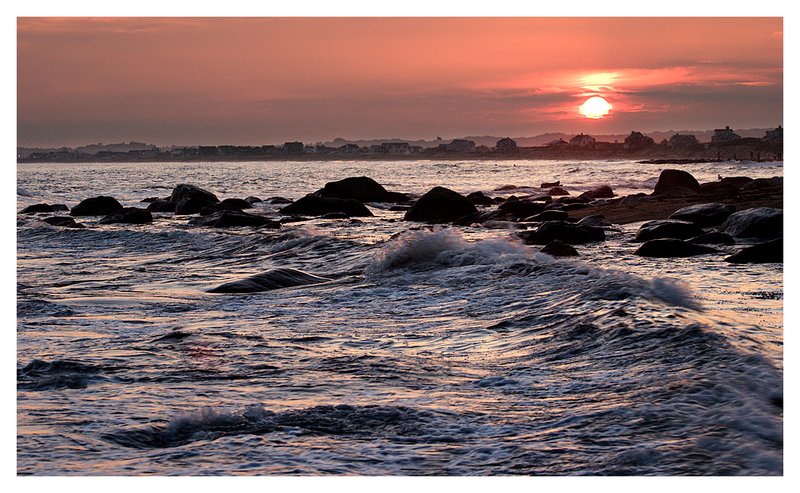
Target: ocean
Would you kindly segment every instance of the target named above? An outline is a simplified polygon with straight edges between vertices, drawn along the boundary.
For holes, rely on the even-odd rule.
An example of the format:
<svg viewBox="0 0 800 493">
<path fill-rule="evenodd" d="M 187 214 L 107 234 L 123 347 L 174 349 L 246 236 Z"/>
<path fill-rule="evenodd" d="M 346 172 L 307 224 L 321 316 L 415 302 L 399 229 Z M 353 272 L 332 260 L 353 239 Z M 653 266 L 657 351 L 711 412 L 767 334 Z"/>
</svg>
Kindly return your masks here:
<svg viewBox="0 0 800 493">
<path fill-rule="evenodd" d="M 375 217 L 288 223 L 277 230 L 245 228 L 214 229 L 187 225 L 187 217 L 161 213 L 148 225 L 98 225 L 99 218 L 77 218 L 86 229 L 54 228 L 35 215 L 17 216 L 17 470 L 20 475 L 779 475 L 783 473 L 783 272 L 781 264 L 728 264 L 719 256 L 660 259 L 633 256 L 636 223 L 610 228 L 606 241 L 578 247 L 580 257 L 557 260 L 516 239 L 513 229 L 429 225 L 404 221 L 388 204 L 368 204 Z M 619 195 L 651 191 L 663 167 L 686 169 L 702 183 L 723 176 L 782 176 L 782 163 L 730 162 L 681 165 L 640 164 L 633 161 L 485 161 L 364 161 L 18 164 L 18 208 L 42 202 L 74 205 L 88 196 L 111 195 L 127 206 L 143 207 L 142 198 L 167 196 L 180 182 L 201 186 L 222 198 L 249 196 L 299 198 L 337 179 L 366 175 L 393 191 L 421 194 L 435 186 L 504 197 L 538 192 L 540 183 L 559 180 L 573 195 L 606 183 Z M 326 278 L 323 283 L 248 294 L 209 293 L 218 285 L 284 267 Z M 261 203 L 252 212 L 278 218 L 280 205 Z"/>
</svg>

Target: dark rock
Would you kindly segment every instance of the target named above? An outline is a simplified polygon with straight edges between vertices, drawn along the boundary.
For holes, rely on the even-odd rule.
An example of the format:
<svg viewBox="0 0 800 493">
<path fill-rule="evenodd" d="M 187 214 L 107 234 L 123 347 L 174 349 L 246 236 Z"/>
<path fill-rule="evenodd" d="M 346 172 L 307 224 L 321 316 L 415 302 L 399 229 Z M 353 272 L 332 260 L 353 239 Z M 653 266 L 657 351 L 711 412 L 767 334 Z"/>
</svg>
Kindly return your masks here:
<svg viewBox="0 0 800 493">
<path fill-rule="evenodd" d="M 266 291 L 284 288 L 317 284 L 330 281 L 329 279 L 317 276 L 293 269 L 287 268 L 277 269 L 236 281 L 223 284 L 210 290 L 211 293 L 249 293 Z"/>
<path fill-rule="evenodd" d="M 540 250 L 542 254 L 543 253 L 556 257 L 578 256 L 579 255 L 576 249 L 570 245 L 559 240 L 553 240 Z"/>
<path fill-rule="evenodd" d="M 152 203 L 161 200 L 159 197 L 150 197 L 140 200 L 141 203 Z"/>
<path fill-rule="evenodd" d="M 590 205 L 585 203 L 581 203 L 577 202 L 575 203 L 567 203 L 562 206 L 560 210 L 565 211 L 570 211 L 583 209 L 593 207 Z"/>
<path fill-rule="evenodd" d="M 85 228 L 82 224 L 76 222 L 72 217 L 64 216 L 54 216 L 41 219 L 46 223 L 55 226 L 74 228 Z"/>
<path fill-rule="evenodd" d="M 123 207 L 117 200 L 112 197 L 106 196 L 100 196 L 83 200 L 70 211 L 70 216 L 92 216 L 107 215 L 122 209 Z"/>
<path fill-rule="evenodd" d="M 719 203 L 704 203 L 685 207 L 670 215 L 669 219 L 688 221 L 703 227 L 708 226 L 714 226 L 720 224 L 735 211 L 735 207 L 730 205 Z"/>
<path fill-rule="evenodd" d="M 394 212 L 404 212 L 410 209 L 410 206 L 406 206 L 394 205 L 396 206 L 392 206 L 387 210 Z"/>
<path fill-rule="evenodd" d="M 209 204 L 218 203 L 219 199 L 212 193 L 196 186 L 187 184 L 180 184 L 173 189 L 169 201 L 178 203 L 189 198 L 194 199 L 198 202 L 202 202 Z"/>
<path fill-rule="evenodd" d="M 210 202 L 201 198 L 187 197 L 176 203 L 174 214 L 179 215 L 187 215 L 199 213 L 202 209 L 216 204 L 216 202 Z"/>
<path fill-rule="evenodd" d="M 550 196 L 560 196 L 569 195 L 568 191 L 561 187 L 554 187 L 547 191 Z"/>
<path fill-rule="evenodd" d="M 228 198 L 221 201 L 220 204 L 222 206 L 229 206 L 240 210 L 245 209 L 249 209 L 253 207 L 252 204 L 245 199 L 232 198 Z"/>
<path fill-rule="evenodd" d="M 742 191 L 748 191 L 764 189 L 771 188 L 776 188 L 783 187 L 783 177 L 773 177 L 771 178 L 758 178 L 751 181 L 743 185 L 741 188 Z"/>
<path fill-rule="evenodd" d="M 68 211 L 71 209 L 64 204 L 54 204 L 51 206 L 52 212 L 64 211 Z"/>
<path fill-rule="evenodd" d="M 494 201 L 492 198 L 487 196 L 478 190 L 477 192 L 469 193 L 466 197 L 469 201 L 475 205 L 493 205 Z"/>
<path fill-rule="evenodd" d="M 529 217 L 524 220 L 527 221 L 534 222 L 557 221 L 563 221 L 567 220 L 569 216 L 567 212 L 559 210 L 547 210 L 537 214 Z"/>
<path fill-rule="evenodd" d="M 333 213 L 328 213 L 321 216 L 320 219 L 326 219 L 330 220 L 339 219 L 350 219 L 350 216 L 342 212 L 331 212 Z"/>
<path fill-rule="evenodd" d="M 759 207 L 736 212 L 729 216 L 720 227 L 720 230 L 735 237 L 750 238 L 771 238 L 782 234 L 783 230 L 783 210 L 764 207 Z"/>
<path fill-rule="evenodd" d="M 644 202 L 653 200 L 646 193 L 642 193 L 635 194 L 623 197 L 619 202 L 620 205 L 635 205 Z"/>
<path fill-rule="evenodd" d="M 476 213 L 477 209 L 467 198 L 458 193 L 443 187 L 436 187 L 427 192 L 416 201 L 406 213 L 404 219 L 408 221 L 414 221 L 434 223 L 442 223 L 451 222 L 461 217 Z"/>
<path fill-rule="evenodd" d="M 719 183 L 733 186 L 737 188 L 741 188 L 748 183 L 753 181 L 753 179 L 749 177 L 724 177 Z"/>
<path fill-rule="evenodd" d="M 500 191 L 506 191 L 515 190 L 520 188 L 514 185 L 505 185 L 497 188 L 493 191 L 499 192 Z"/>
<path fill-rule="evenodd" d="M 615 195 L 611 187 L 607 185 L 604 185 L 599 187 L 585 192 L 579 195 L 579 198 L 597 199 L 604 198 L 613 198 Z"/>
<path fill-rule="evenodd" d="M 279 197 L 273 197 L 266 199 L 265 203 L 266 202 L 270 204 L 290 204 L 294 202 L 293 200 L 287 198 L 281 197 L 277 196 Z"/>
<path fill-rule="evenodd" d="M 545 182 L 540 185 L 540 188 L 544 189 L 545 188 L 549 188 L 558 187 L 562 184 L 560 184 L 560 180 L 553 182 Z"/>
<path fill-rule="evenodd" d="M 364 176 L 359 177 L 352 177 L 337 181 L 328 183 L 320 190 L 315 195 L 328 198 L 351 199 L 361 202 L 406 202 L 410 200 L 406 194 L 394 192 L 389 192 L 381 185 L 374 180 Z"/>
<path fill-rule="evenodd" d="M 279 223 L 284 224 L 299 222 L 308 221 L 309 219 L 308 217 L 302 216 L 286 216 L 279 219 Z"/>
<path fill-rule="evenodd" d="M 529 201 L 534 201 L 534 202 L 538 201 L 542 202 L 549 203 L 553 201 L 552 197 L 549 195 L 537 195 L 539 196 L 534 196 L 529 199 Z"/>
<path fill-rule="evenodd" d="M 613 224 L 607 220 L 604 215 L 598 214 L 593 215 L 585 216 L 576 223 L 581 226 L 602 227 L 600 228 L 609 227 Z"/>
<path fill-rule="evenodd" d="M 731 245 L 735 244 L 734 238 L 729 235 L 725 233 L 717 232 L 709 232 L 693 238 L 687 240 L 692 243 L 701 244 L 712 244 Z"/>
<path fill-rule="evenodd" d="M 147 210 L 154 212 L 170 212 L 174 213 L 176 209 L 177 203 L 168 201 L 158 200 L 153 202 L 148 205 Z"/>
<path fill-rule="evenodd" d="M 508 215 L 518 218 L 523 218 L 538 214 L 544 211 L 545 207 L 543 204 L 519 200 L 511 200 L 505 202 L 498 207 L 498 210 Z"/>
<path fill-rule="evenodd" d="M 712 248 L 677 239 L 655 239 L 644 242 L 634 253 L 639 256 L 660 258 L 681 257 L 688 257 L 719 252 Z"/>
<path fill-rule="evenodd" d="M 519 237 L 526 243 L 531 244 L 538 244 L 545 245 L 554 240 L 558 240 L 572 245 L 605 240 L 605 234 L 603 229 L 586 226 L 582 226 L 562 221 L 551 221 L 543 223 L 536 231 L 527 231 L 519 233 Z"/>
<path fill-rule="evenodd" d="M 739 188 L 730 183 L 725 183 L 721 181 L 701 184 L 699 192 L 702 195 L 727 196 L 734 196 L 739 193 Z"/>
<path fill-rule="evenodd" d="M 239 205 L 235 202 L 231 202 L 225 203 L 224 201 L 219 203 L 203 207 L 199 212 L 200 216 L 205 216 L 221 211 L 227 211 L 242 212 L 242 209 L 237 206 Z"/>
<path fill-rule="evenodd" d="M 733 263 L 783 263 L 783 237 L 766 242 L 746 247 L 735 254 L 724 259 L 725 261 Z"/>
<path fill-rule="evenodd" d="M 189 224 L 196 226 L 200 226 L 220 228 L 231 227 L 265 227 L 275 229 L 280 228 L 280 223 L 269 219 L 263 216 L 250 214 L 239 211 L 221 210 L 206 216 L 201 216 L 190 220 Z"/>
<path fill-rule="evenodd" d="M 695 237 L 704 233 L 703 229 L 699 226 L 693 223 L 685 221 L 669 220 L 654 220 L 643 223 L 638 230 L 634 241 L 642 242 L 657 239 L 667 238 L 680 239 L 686 239 Z"/>
<path fill-rule="evenodd" d="M 247 202 L 252 205 L 256 203 L 263 202 L 263 200 L 258 197 L 254 196 L 249 196 L 244 199 Z"/>
<path fill-rule="evenodd" d="M 662 170 L 654 190 L 655 194 L 673 195 L 687 193 L 698 193 L 700 189 L 700 185 L 694 177 L 686 171 L 670 169 Z"/>
<path fill-rule="evenodd" d="M 319 216 L 334 212 L 342 212 L 352 217 L 367 216 L 374 216 L 367 207 L 357 200 L 351 199 L 327 198 L 314 195 L 306 195 L 306 196 L 288 205 L 280 210 L 280 213 L 286 215 L 298 215 Z"/>
<path fill-rule="evenodd" d="M 49 213 L 54 212 L 52 205 L 44 203 L 40 203 L 25 207 L 24 209 L 19 212 L 20 214 L 43 213 Z"/>
<path fill-rule="evenodd" d="M 141 224 L 152 223 L 153 219 L 149 210 L 132 207 L 128 207 L 112 213 L 103 218 L 99 222 L 99 224 L 111 224 L 115 223 L 132 224 Z"/>
</svg>

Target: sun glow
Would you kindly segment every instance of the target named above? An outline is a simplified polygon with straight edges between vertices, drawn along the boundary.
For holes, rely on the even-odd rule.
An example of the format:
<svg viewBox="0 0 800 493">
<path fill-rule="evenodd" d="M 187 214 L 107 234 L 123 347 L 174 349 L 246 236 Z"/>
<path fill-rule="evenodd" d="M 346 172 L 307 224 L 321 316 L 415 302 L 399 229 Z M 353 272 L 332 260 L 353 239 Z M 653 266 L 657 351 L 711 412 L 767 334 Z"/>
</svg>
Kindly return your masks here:
<svg viewBox="0 0 800 493">
<path fill-rule="evenodd" d="M 580 113 L 586 117 L 592 119 L 600 119 L 609 113 L 612 107 L 604 98 L 597 96 L 593 96 L 586 100 L 579 108 Z"/>
</svg>

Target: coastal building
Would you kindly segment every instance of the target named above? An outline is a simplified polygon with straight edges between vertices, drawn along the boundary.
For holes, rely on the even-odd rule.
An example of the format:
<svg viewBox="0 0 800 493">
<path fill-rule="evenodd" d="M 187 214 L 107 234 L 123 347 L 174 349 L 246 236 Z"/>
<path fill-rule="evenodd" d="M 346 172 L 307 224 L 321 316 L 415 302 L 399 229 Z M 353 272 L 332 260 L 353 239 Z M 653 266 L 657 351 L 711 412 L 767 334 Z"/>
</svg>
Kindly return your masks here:
<svg viewBox="0 0 800 493">
<path fill-rule="evenodd" d="M 766 143 L 770 145 L 783 145 L 783 131 L 782 126 L 779 125 L 778 127 L 772 130 L 768 130 L 765 135 L 761 140 Z"/>
<path fill-rule="evenodd" d="M 715 129 L 714 134 L 711 138 L 711 142 L 712 144 L 729 142 L 740 139 L 741 137 L 735 133 L 733 131 L 728 125 L 723 129 Z"/>
<path fill-rule="evenodd" d="M 383 154 L 398 155 L 411 154 L 410 144 L 406 142 L 391 142 L 389 143 L 384 143 L 380 144 L 380 153 Z"/>
<path fill-rule="evenodd" d="M 357 144 L 352 143 L 348 143 L 338 147 L 339 152 L 350 154 L 357 153 L 359 152 L 360 148 Z"/>
<path fill-rule="evenodd" d="M 696 136 L 689 134 L 685 134 L 683 135 L 675 133 L 666 143 L 667 148 L 680 149 L 689 149 L 694 147 L 698 147 L 700 144 Z"/>
<path fill-rule="evenodd" d="M 586 147 L 591 145 L 595 143 L 596 139 L 588 135 L 582 134 L 577 135 L 570 139 L 569 145 L 575 147 Z"/>
<path fill-rule="evenodd" d="M 553 140 L 547 143 L 546 146 L 549 147 L 562 147 L 569 146 L 568 142 L 560 138 L 559 139 Z"/>
<path fill-rule="evenodd" d="M 641 133 L 637 131 L 632 131 L 630 135 L 625 138 L 623 145 L 623 149 L 633 150 L 642 149 L 654 145 L 655 143 L 654 139 Z"/>
<path fill-rule="evenodd" d="M 463 139 L 455 139 L 450 143 L 446 145 L 448 151 L 453 152 L 474 152 L 475 148 L 475 144 L 474 141 Z"/>
<path fill-rule="evenodd" d="M 291 142 L 285 142 L 282 147 L 283 154 L 303 154 L 304 150 L 304 143 L 297 141 Z"/>
<path fill-rule="evenodd" d="M 518 149 L 517 143 L 512 139 L 510 137 L 506 137 L 501 139 L 496 142 L 494 149 L 497 152 L 516 152 Z"/>
</svg>

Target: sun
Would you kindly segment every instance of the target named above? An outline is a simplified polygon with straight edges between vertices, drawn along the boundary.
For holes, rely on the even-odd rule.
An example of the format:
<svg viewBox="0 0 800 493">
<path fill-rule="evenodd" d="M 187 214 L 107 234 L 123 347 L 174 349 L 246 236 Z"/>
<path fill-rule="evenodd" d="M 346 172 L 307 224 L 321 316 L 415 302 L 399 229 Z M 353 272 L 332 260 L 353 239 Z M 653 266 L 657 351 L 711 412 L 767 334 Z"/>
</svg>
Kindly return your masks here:
<svg viewBox="0 0 800 493">
<path fill-rule="evenodd" d="M 609 113 L 612 107 L 604 98 L 598 96 L 594 96 L 587 99 L 579 108 L 580 113 L 586 117 L 592 119 L 598 119 L 602 118 Z"/>
</svg>

